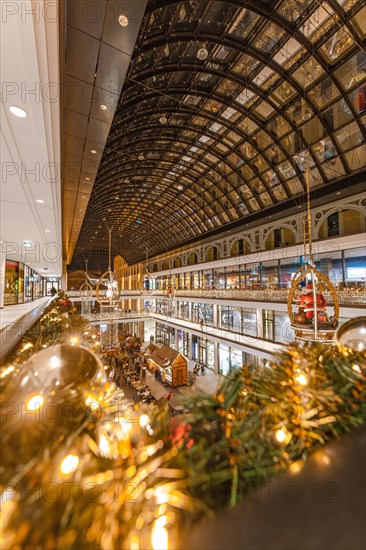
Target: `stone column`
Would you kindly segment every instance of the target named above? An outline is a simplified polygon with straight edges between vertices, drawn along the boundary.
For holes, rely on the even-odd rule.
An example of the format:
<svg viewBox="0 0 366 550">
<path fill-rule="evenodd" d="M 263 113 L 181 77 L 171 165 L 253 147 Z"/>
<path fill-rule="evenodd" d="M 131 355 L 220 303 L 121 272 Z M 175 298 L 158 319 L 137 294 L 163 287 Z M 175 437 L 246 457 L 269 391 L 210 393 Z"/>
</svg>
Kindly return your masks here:
<svg viewBox="0 0 366 550">
<path fill-rule="evenodd" d="M 214 344 L 214 372 L 217 373 L 219 372 L 219 346 L 218 342 L 215 341 Z"/>
<path fill-rule="evenodd" d="M 256 315 L 257 333 L 257 337 L 259 338 L 263 338 L 263 333 L 264 335 L 263 328 L 263 311 L 261 308 L 257 308 L 256 311 Z"/>
<path fill-rule="evenodd" d="M 1 242 L 0 245 L 0 308 L 1 310 L 4 306 L 4 302 L 5 284 L 5 264 L 6 266 L 5 250 L 3 250 L 4 243 Z"/>
</svg>

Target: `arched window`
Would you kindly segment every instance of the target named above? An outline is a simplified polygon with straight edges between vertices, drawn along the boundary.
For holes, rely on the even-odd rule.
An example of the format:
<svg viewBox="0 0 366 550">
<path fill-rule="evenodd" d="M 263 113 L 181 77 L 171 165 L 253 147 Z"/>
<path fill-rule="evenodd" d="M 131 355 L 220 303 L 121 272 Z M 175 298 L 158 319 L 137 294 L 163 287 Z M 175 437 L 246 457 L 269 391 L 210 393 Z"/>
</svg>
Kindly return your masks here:
<svg viewBox="0 0 366 550">
<path fill-rule="evenodd" d="M 265 242 L 265 249 L 268 250 L 289 246 L 295 244 L 295 236 L 291 230 L 286 227 L 281 227 L 283 228 L 278 228 L 271 231 L 267 238 Z"/>
<path fill-rule="evenodd" d="M 358 211 L 350 209 L 346 209 L 339 212 L 334 212 L 327 217 L 322 223 L 319 230 L 319 238 L 322 239 L 334 236 L 354 234 L 365 230 L 365 217 Z"/>
<path fill-rule="evenodd" d="M 162 266 L 162 270 L 169 270 L 169 265 L 168 261 L 164 261 Z"/>
<path fill-rule="evenodd" d="M 247 241 L 243 239 L 237 239 L 232 245 L 230 251 L 230 257 L 235 257 L 240 255 L 247 254 L 250 252 L 250 247 Z"/>
<path fill-rule="evenodd" d="M 206 254 L 206 261 L 213 261 L 219 259 L 219 255 L 217 247 L 214 247 L 212 246 L 208 248 Z"/>
<path fill-rule="evenodd" d="M 174 268 L 176 268 L 181 267 L 182 263 L 181 264 L 181 259 L 178 257 L 177 256 L 174 260 L 174 265 L 173 263 Z"/>
<path fill-rule="evenodd" d="M 188 265 L 194 265 L 198 263 L 197 254 L 193 252 L 191 252 L 188 257 Z"/>
<path fill-rule="evenodd" d="M 158 270 L 158 266 L 155 262 L 155 264 L 153 264 L 152 271 L 153 272 L 157 272 Z"/>
</svg>

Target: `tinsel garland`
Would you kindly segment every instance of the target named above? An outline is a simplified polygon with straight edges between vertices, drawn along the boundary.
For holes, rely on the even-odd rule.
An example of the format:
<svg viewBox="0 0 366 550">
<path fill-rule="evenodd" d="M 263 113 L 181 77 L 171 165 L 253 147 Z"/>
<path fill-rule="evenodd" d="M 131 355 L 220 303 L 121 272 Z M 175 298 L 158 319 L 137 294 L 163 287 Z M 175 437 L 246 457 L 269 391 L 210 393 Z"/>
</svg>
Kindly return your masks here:
<svg viewBox="0 0 366 550">
<path fill-rule="evenodd" d="M 74 337 L 75 343 L 80 339 L 81 331 L 88 325 L 88 321 L 80 315 L 69 299 L 65 292 L 59 292 L 57 295 L 46 308 L 41 318 L 24 336 L 21 342 L 13 354 L 12 360 L 18 364 L 23 363 L 26 359 L 42 349 L 61 342 L 69 341 Z"/>
<path fill-rule="evenodd" d="M 28 407 L 37 386 L 28 391 L 25 381 L 31 373 L 27 363 L 14 371 L 2 370 L 3 454 L 2 479 L 3 503 L 3 548 L 92 549 L 162 549 L 177 547 L 183 524 L 222 506 L 233 505 L 245 496 L 249 488 L 259 485 L 288 468 L 299 468 L 308 455 L 328 441 L 363 423 L 366 415 L 366 355 L 340 345 L 328 346 L 314 344 L 301 347 L 292 344 L 267 367 L 259 368 L 244 367 L 227 378 L 214 395 L 198 394 L 186 403 L 190 414 L 173 417 L 154 406 L 139 406 L 127 403 L 121 390 L 106 382 L 102 365 L 89 378 L 79 376 L 90 352 L 79 349 L 80 357 L 63 372 L 64 385 L 42 387 L 42 405 Z M 44 412 L 47 407 L 57 412 L 57 422 Z M 39 354 L 40 374 L 48 368 Z M 27 413 L 23 417 L 18 412 L 23 403 Z"/>
</svg>

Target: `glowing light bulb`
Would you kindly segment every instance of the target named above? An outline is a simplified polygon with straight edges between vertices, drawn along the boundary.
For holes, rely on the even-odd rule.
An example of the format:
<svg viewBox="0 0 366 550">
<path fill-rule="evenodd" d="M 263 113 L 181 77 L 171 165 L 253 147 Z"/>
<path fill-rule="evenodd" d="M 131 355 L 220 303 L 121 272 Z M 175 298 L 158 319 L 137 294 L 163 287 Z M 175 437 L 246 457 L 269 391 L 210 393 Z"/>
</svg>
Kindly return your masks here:
<svg viewBox="0 0 366 550">
<path fill-rule="evenodd" d="M 297 475 L 301 471 L 303 467 L 303 463 L 299 461 L 292 463 L 289 467 L 289 472 L 293 475 Z"/>
<path fill-rule="evenodd" d="M 168 533 L 165 526 L 167 522 L 167 516 L 162 516 L 156 520 L 153 526 L 151 536 L 151 542 L 153 550 L 168 550 L 169 547 L 168 542 Z"/>
<path fill-rule="evenodd" d="M 308 380 L 305 374 L 303 373 L 299 373 L 295 378 L 296 381 L 301 385 L 307 385 L 308 381 Z"/>
<path fill-rule="evenodd" d="M 33 344 L 29 342 L 30 343 L 25 344 L 22 349 L 22 351 L 25 351 L 33 347 Z"/>
<path fill-rule="evenodd" d="M 55 355 L 53 356 L 52 356 L 50 360 L 50 364 L 51 368 L 56 368 L 60 366 L 61 365 L 61 361 L 59 357 Z"/>
<path fill-rule="evenodd" d="M 361 368 L 356 364 L 355 363 L 352 367 L 353 371 L 358 373 L 360 374 L 361 372 Z"/>
<path fill-rule="evenodd" d="M 4 378 L 5 377 L 15 370 L 15 367 L 11 365 L 12 366 L 10 366 L 2 371 L 0 375 L 0 378 Z"/>
<path fill-rule="evenodd" d="M 67 475 L 73 472 L 77 469 L 79 462 L 79 458 L 77 455 L 69 454 L 63 459 L 61 463 L 60 468 L 62 474 Z"/>
<path fill-rule="evenodd" d="M 280 442 L 284 442 L 286 438 L 286 434 L 284 430 L 280 429 L 276 431 L 276 439 Z"/>
<path fill-rule="evenodd" d="M 140 550 L 139 539 L 137 535 L 132 535 L 131 538 L 130 546 L 130 550 Z"/>
<path fill-rule="evenodd" d="M 144 414 L 140 417 L 139 422 L 141 427 L 144 427 L 148 425 L 150 421 L 148 415 Z"/>
<path fill-rule="evenodd" d="M 275 436 L 278 442 L 287 445 L 291 439 L 293 437 L 292 436 L 289 431 L 285 428 L 280 428 L 282 429 L 278 429 L 275 433 Z"/>
<path fill-rule="evenodd" d="M 44 397 L 41 395 L 35 395 L 30 398 L 26 404 L 26 409 L 29 411 L 35 411 L 39 410 L 42 406 L 44 402 Z"/>
<path fill-rule="evenodd" d="M 77 337 L 74 337 L 70 338 L 70 343 L 71 345 L 75 345 L 78 341 L 78 338 Z"/>
</svg>

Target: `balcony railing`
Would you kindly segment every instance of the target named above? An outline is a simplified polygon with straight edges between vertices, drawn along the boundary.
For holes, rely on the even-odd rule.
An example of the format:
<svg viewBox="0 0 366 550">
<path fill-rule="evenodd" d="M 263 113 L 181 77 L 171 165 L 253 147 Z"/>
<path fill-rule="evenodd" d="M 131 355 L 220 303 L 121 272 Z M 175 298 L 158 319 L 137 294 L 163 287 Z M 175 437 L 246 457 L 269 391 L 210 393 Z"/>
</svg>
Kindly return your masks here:
<svg viewBox="0 0 366 550">
<path fill-rule="evenodd" d="M 244 290 L 232 289 L 227 290 L 221 289 L 181 289 L 175 291 L 175 298 L 182 298 L 187 297 L 192 298 L 196 297 L 198 298 L 227 299 L 247 301 L 276 302 L 287 302 L 289 289 L 248 289 Z M 354 289 L 348 289 L 337 292 L 340 305 L 366 305 L 366 289 L 352 290 Z M 148 297 L 167 297 L 167 290 L 155 290 L 149 291 L 129 290 L 127 291 L 121 291 L 121 299 L 127 299 L 131 297 L 141 296 Z M 69 291 L 68 296 L 80 298 L 80 291 Z M 324 292 L 324 297 L 328 303 L 332 303 L 332 297 L 330 293 Z M 95 299 L 95 292 L 93 296 Z"/>
</svg>

